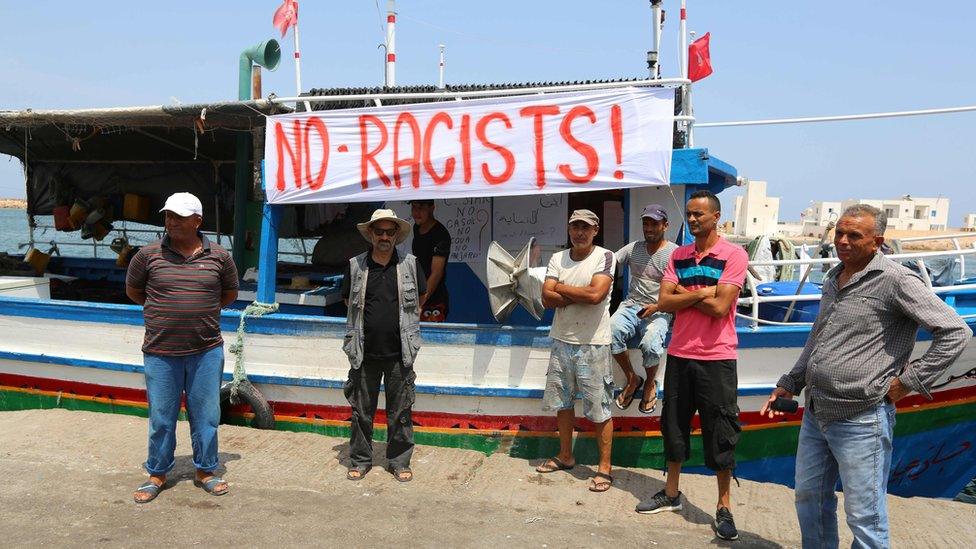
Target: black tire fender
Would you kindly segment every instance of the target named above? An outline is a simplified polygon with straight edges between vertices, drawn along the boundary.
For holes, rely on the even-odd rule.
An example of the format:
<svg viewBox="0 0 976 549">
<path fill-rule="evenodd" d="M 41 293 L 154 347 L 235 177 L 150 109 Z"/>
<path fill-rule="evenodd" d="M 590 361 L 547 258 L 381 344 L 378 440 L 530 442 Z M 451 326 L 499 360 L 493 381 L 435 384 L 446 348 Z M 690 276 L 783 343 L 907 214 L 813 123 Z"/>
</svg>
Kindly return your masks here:
<svg viewBox="0 0 976 549">
<path fill-rule="evenodd" d="M 259 390 L 248 381 L 243 381 L 239 387 L 238 396 L 241 401 L 248 406 L 254 415 L 253 419 L 247 425 L 260 429 L 275 429 L 274 413 L 267 400 Z M 232 383 L 224 383 L 220 389 L 221 423 L 228 423 L 230 409 L 233 404 L 237 404 L 231 400 Z"/>
</svg>

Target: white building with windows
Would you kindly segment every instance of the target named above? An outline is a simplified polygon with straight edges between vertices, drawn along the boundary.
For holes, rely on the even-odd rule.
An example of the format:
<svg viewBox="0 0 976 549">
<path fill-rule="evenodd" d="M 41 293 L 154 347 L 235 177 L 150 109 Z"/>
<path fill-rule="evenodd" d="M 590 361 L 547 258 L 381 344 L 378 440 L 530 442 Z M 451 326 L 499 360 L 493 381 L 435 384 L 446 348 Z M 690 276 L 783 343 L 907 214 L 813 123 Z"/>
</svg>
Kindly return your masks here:
<svg viewBox="0 0 976 549">
<path fill-rule="evenodd" d="M 888 199 L 874 199 L 868 198 L 848 199 L 841 202 L 822 201 L 813 203 L 804 213 L 804 234 L 819 236 L 829 221 L 834 220 L 848 207 L 860 203 L 871 205 L 884 211 L 888 219 L 888 228 L 893 230 L 924 231 L 947 230 L 948 226 L 949 199 L 944 197 L 929 198 L 906 195 L 900 198 Z"/>
<path fill-rule="evenodd" d="M 734 219 L 734 234 L 747 237 L 753 237 L 761 235 L 775 235 L 778 231 L 778 215 L 780 198 L 766 196 L 767 181 L 748 180 L 745 185 L 745 195 L 736 197 Z"/>
<path fill-rule="evenodd" d="M 967 231 L 976 231 L 976 213 L 969 213 L 964 216 L 962 228 Z"/>
</svg>

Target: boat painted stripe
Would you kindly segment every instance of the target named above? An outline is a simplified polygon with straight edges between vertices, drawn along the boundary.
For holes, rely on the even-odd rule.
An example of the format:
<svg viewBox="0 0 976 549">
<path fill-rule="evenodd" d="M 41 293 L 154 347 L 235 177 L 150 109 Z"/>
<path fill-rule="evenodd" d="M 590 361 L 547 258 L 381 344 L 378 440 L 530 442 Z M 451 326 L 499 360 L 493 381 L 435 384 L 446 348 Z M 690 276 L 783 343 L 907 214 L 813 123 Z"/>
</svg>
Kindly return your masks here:
<svg viewBox="0 0 976 549">
<path fill-rule="evenodd" d="M 0 359 L 60 365 L 74 367 L 126 372 L 144 374 L 144 366 L 140 364 L 130 364 L 42 354 L 0 351 Z M 451 396 L 542 399 L 544 393 L 544 389 L 535 389 L 465 386 L 445 386 L 416 384 L 416 393 Z M 307 387 L 334 389 L 342 389 L 345 380 L 288 377 L 272 375 L 248 374 L 248 378 L 254 383 L 273 385 Z M 774 385 L 741 387 L 737 390 L 739 396 L 769 395 Z M 224 371 L 223 381 L 232 381 L 232 374 Z"/>
<path fill-rule="evenodd" d="M 135 305 L 108 304 L 74 301 L 46 300 L 34 298 L 0 297 L 0 316 L 27 317 L 136 326 L 143 326 L 142 308 Z M 517 346 L 544 349 L 551 347 L 552 341 L 548 336 L 549 327 L 510 326 L 487 324 L 420 323 L 424 342 L 447 345 Z M 345 318 L 282 314 L 277 313 L 258 317 L 248 317 L 245 332 L 254 334 L 341 338 L 346 332 Z M 737 328 L 738 349 L 768 348 L 803 348 L 810 332 L 807 326 L 762 326 L 755 329 L 741 326 Z M 240 311 L 224 310 L 221 314 L 221 329 L 226 332 L 236 332 L 240 319 Z M 920 341 L 931 340 L 931 334 L 921 329 L 918 335 Z M 966 321 L 976 332 L 976 317 Z"/>
<path fill-rule="evenodd" d="M 71 400 L 98 403 L 108 405 L 147 409 L 149 405 L 145 402 L 73 394 L 60 391 L 51 391 L 28 388 L 4 386 L 0 385 L 0 391 L 45 396 L 61 400 Z M 558 437 L 558 431 L 507 430 L 498 429 L 457 428 L 414 426 L 418 430 L 430 433 L 465 435 L 528 437 L 540 437 L 547 438 Z M 348 426 L 348 421 L 329 419 L 303 417 L 275 414 L 276 421 L 293 423 L 339 427 Z M 951 406 L 959 406 L 976 403 L 976 397 L 948 402 L 933 403 L 929 406 L 900 409 L 899 413 L 916 413 Z M 782 421 L 773 423 L 742 425 L 742 430 L 746 432 L 799 427 L 801 421 Z M 661 430 L 614 432 L 614 438 L 633 438 L 662 437 Z M 574 435 L 578 438 L 592 438 L 597 434 L 593 431 L 579 431 Z M 254 417 L 254 413 L 244 412 L 237 415 L 249 421 Z M 701 436 L 701 429 L 691 429 L 691 435 Z M 377 424 L 377 430 L 385 427 Z M 185 412 L 185 407 L 181 407 L 181 412 Z"/>
</svg>

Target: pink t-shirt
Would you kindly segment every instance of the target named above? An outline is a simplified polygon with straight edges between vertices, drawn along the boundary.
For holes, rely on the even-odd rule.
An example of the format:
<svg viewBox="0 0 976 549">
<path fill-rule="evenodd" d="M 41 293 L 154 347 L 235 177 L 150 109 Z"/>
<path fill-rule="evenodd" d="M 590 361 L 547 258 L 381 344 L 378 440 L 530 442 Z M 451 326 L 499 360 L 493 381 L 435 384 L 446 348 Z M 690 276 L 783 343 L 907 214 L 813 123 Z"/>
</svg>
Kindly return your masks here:
<svg viewBox="0 0 976 549">
<path fill-rule="evenodd" d="M 698 257 L 694 244 L 681 246 L 674 250 L 662 280 L 678 284 L 690 290 L 721 284 L 729 284 L 742 288 L 748 266 L 748 255 L 744 249 L 720 237 L 717 243 L 702 257 Z M 711 317 L 691 306 L 675 313 L 671 340 L 667 351 L 669 355 L 698 360 L 733 360 L 737 358 L 737 336 L 734 323 L 737 298 L 732 302 L 728 315 L 720 318 Z"/>
</svg>

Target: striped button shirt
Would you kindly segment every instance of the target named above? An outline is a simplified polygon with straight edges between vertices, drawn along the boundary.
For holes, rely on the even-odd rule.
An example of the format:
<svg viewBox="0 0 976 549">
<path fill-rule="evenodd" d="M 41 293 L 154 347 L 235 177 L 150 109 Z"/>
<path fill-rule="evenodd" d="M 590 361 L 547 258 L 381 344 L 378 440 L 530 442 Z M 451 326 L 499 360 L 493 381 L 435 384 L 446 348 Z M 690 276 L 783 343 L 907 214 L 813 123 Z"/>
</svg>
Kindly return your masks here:
<svg viewBox="0 0 976 549">
<path fill-rule="evenodd" d="M 843 269 L 843 264 L 836 266 L 826 274 L 819 313 L 803 351 L 792 370 L 780 378 L 777 385 L 795 394 L 806 388 L 808 408 L 812 401 L 815 417 L 823 424 L 852 417 L 878 404 L 885 397 L 892 378 L 897 376 L 905 387 L 930 399 L 929 388 L 962 352 L 972 336 L 972 332 L 963 319 L 927 287 L 920 276 L 878 252 L 864 270 L 853 275 L 847 285 L 838 290 L 837 277 Z M 909 362 L 920 326 L 932 333 L 932 343 L 921 358 Z"/>
<path fill-rule="evenodd" d="M 212 243 L 201 234 L 202 250 L 188 258 L 169 248 L 169 236 L 143 247 L 134 255 L 127 270 L 126 285 L 146 291 L 146 299 L 144 307 L 145 337 L 142 349 L 145 353 L 169 356 L 179 356 L 199 353 L 223 344 L 220 329 L 220 305 L 222 293 L 237 289 L 239 285 L 237 269 L 230 255 L 223 247 Z"/>
</svg>

